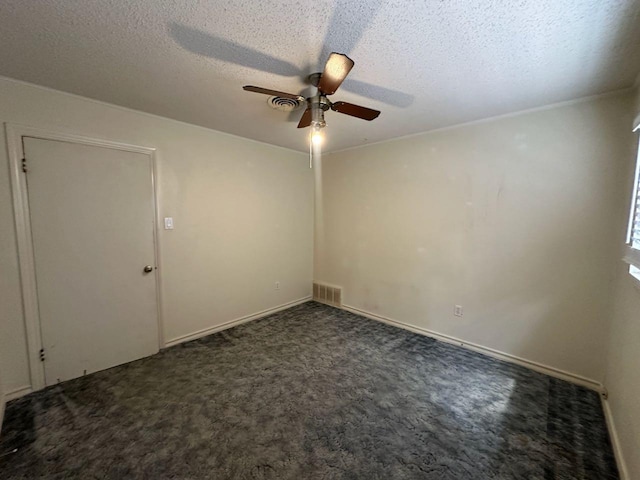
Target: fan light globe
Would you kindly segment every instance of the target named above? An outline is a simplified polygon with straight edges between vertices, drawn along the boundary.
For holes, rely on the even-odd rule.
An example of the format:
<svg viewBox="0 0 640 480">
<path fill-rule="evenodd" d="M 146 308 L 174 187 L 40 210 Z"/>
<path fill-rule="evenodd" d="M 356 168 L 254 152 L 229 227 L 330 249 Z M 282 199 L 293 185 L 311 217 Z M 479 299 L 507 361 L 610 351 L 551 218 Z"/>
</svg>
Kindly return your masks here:
<svg viewBox="0 0 640 480">
<path fill-rule="evenodd" d="M 311 141 L 313 145 L 318 146 L 322 144 L 323 140 L 323 136 L 320 130 L 318 129 L 319 130 L 314 130 L 311 136 Z"/>
</svg>

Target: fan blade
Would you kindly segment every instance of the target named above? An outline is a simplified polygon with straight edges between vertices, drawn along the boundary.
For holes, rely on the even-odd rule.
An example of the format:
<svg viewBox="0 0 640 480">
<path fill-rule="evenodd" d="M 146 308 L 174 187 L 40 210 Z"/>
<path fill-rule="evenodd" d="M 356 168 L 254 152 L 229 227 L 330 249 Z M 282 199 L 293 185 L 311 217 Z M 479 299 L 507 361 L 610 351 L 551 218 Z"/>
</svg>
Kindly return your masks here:
<svg viewBox="0 0 640 480">
<path fill-rule="evenodd" d="M 297 128 L 303 128 L 307 127 L 311 125 L 312 117 L 312 112 L 311 108 L 307 108 L 304 112 L 298 124 Z"/>
<path fill-rule="evenodd" d="M 353 104 L 345 102 L 340 101 L 332 104 L 331 109 L 338 112 L 366 120 L 370 121 L 378 117 L 381 112 L 376 110 L 371 109 Z"/>
<path fill-rule="evenodd" d="M 243 86 L 243 90 L 258 93 L 285 98 L 289 98 L 291 99 L 298 100 L 301 96 L 299 95 L 267 89 L 255 86 L 249 86 Z"/>
<path fill-rule="evenodd" d="M 343 54 L 339 54 L 334 52 L 329 57 L 326 63 L 325 67 L 318 84 L 318 88 L 324 95 L 332 95 L 337 90 L 355 64 L 349 57 Z"/>
</svg>

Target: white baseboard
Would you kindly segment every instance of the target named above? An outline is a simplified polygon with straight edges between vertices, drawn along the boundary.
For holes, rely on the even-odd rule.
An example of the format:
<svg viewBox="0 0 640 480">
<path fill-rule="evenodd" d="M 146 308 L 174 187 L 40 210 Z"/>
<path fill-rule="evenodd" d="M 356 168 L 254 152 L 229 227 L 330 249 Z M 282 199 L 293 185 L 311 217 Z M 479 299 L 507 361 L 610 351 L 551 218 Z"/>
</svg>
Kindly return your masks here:
<svg viewBox="0 0 640 480">
<path fill-rule="evenodd" d="M 599 382 L 579 375 L 506 353 L 497 350 L 444 334 L 375 314 L 358 308 L 343 304 L 342 308 L 353 313 L 378 321 L 392 325 L 448 343 L 452 344 L 501 360 L 519 365 L 544 374 L 570 382 L 591 389 L 603 395 L 606 391 L 604 386 Z"/>
<path fill-rule="evenodd" d="M 24 385 L 26 386 L 19 387 L 8 392 L 4 394 L 5 402 L 8 402 L 12 400 L 19 398 L 33 392 L 31 385 Z"/>
<path fill-rule="evenodd" d="M 258 319 L 277 312 L 309 301 L 312 297 L 311 295 L 268 309 L 246 316 L 241 317 L 230 321 L 189 334 L 177 337 L 166 342 L 165 343 L 165 348 L 196 339 L 254 320 Z"/>
<path fill-rule="evenodd" d="M 620 480 L 630 480 L 630 478 L 622 450 L 614 420 L 609 401 L 603 398 L 602 401 L 603 409 L 610 438 L 619 473 Z"/>
<path fill-rule="evenodd" d="M 5 396 L 0 390 L 0 436 L 1 436 L 3 420 L 4 416 L 5 407 L 6 401 Z"/>
</svg>

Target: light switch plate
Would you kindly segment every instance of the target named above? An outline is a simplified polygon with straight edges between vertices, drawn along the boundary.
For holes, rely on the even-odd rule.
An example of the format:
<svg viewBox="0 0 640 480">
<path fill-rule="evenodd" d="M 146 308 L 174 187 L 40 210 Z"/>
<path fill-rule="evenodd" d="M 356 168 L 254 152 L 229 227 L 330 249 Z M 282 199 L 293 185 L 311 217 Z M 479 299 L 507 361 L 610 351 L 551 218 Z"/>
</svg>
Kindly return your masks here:
<svg viewBox="0 0 640 480">
<path fill-rule="evenodd" d="M 164 220 L 164 226 L 165 230 L 170 230 L 174 229 L 173 217 L 165 217 Z"/>
</svg>

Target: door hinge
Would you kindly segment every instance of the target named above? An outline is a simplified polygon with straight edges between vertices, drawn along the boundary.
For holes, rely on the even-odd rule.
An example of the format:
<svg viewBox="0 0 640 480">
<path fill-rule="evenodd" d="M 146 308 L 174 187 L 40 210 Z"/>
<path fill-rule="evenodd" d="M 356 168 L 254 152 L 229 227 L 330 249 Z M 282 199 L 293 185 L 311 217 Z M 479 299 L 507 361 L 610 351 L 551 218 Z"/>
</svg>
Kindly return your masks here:
<svg viewBox="0 0 640 480">
<path fill-rule="evenodd" d="M 28 170 L 27 169 L 26 158 L 23 158 L 22 161 L 22 171 L 25 173 L 27 173 Z"/>
<path fill-rule="evenodd" d="M 40 359 L 43 363 L 45 360 L 45 353 L 44 348 L 42 348 L 39 353 L 40 357 Z"/>
</svg>

